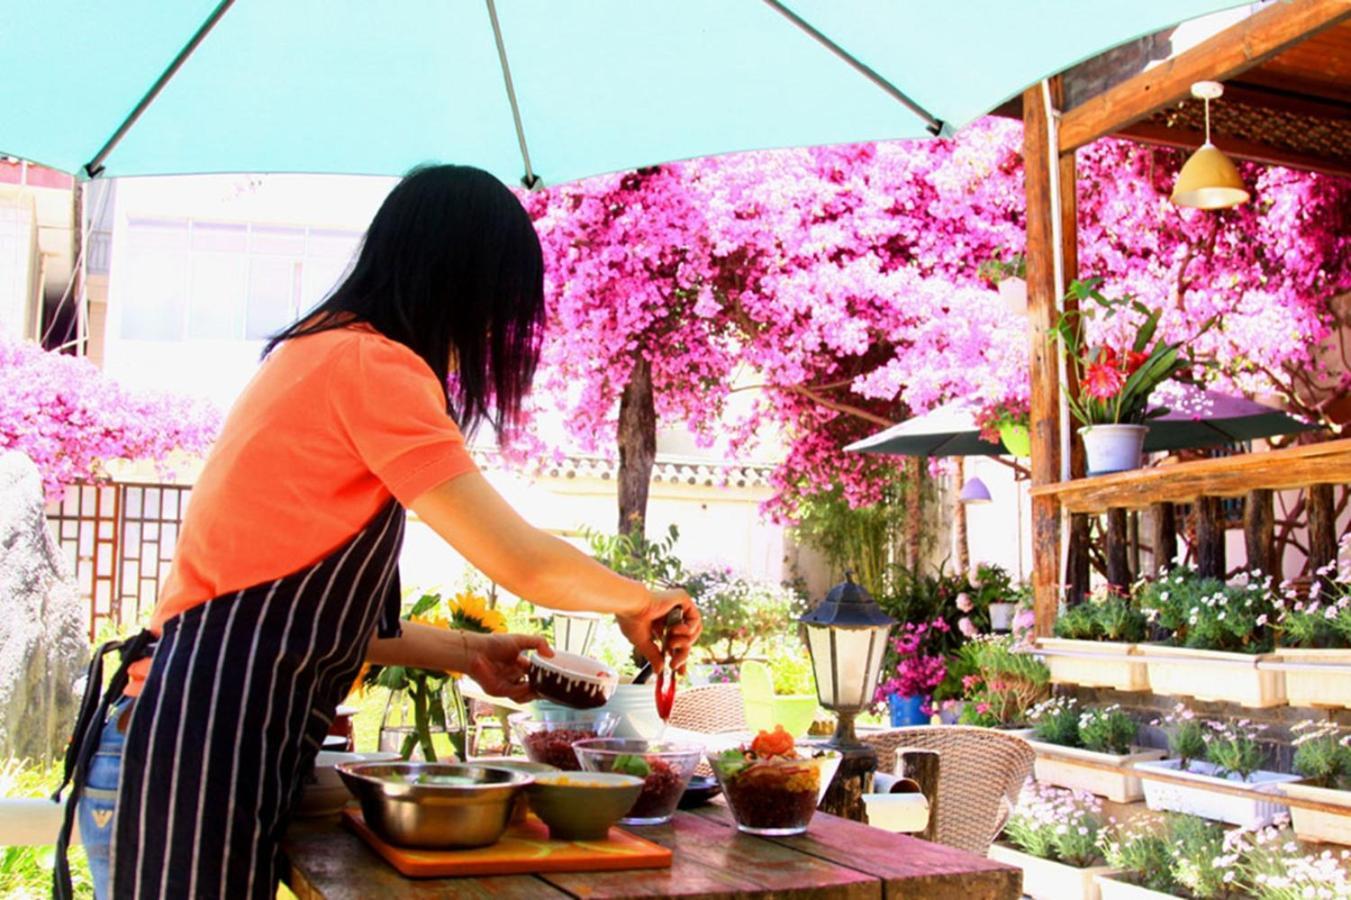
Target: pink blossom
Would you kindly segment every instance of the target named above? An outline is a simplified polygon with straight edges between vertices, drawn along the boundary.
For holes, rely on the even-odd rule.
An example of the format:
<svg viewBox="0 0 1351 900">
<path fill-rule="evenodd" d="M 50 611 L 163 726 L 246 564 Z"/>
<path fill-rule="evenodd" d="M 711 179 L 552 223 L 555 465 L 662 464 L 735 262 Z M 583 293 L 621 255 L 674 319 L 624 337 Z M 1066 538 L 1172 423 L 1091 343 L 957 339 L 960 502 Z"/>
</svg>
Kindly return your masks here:
<svg viewBox="0 0 1351 900">
<path fill-rule="evenodd" d="M 960 592 L 955 599 L 955 604 L 959 610 L 965 613 L 971 612 L 974 607 L 973 601 L 966 592 Z"/>
<path fill-rule="evenodd" d="M 958 625 L 959 631 L 965 636 L 969 638 L 975 637 L 979 632 L 977 628 L 969 618 L 964 616 L 959 620 Z"/>
</svg>

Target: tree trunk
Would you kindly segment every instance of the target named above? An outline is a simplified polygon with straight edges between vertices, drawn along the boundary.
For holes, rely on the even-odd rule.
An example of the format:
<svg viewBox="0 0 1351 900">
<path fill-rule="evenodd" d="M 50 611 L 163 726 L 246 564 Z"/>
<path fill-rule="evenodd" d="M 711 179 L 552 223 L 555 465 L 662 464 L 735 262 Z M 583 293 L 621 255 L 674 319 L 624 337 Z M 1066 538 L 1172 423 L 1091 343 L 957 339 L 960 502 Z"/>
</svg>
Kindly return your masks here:
<svg viewBox="0 0 1351 900">
<path fill-rule="evenodd" d="M 1221 502 L 1219 498 L 1206 496 L 1198 499 L 1194 506 L 1196 518 L 1196 550 L 1198 571 L 1204 577 L 1225 578 L 1227 573 L 1225 540 L 1226 539 Z"/>
<path fill-rule="evenodd" d="M 619 514 L 619 533 L 643 536 L 651 476 L 656 454 L 656 419 L 650 361 L 639 355 L 621 398 L 618 428 L 619 466 L 618 486 Z"/>
<path fill-rule="evenodd" d="M 970 561 L 966 506 L 959 496 L 955 504 L 954 515 L 955 522 L 958 565 L 962 575 L 970 576 Z M 959 489 L 965 484 L 965 472 L 964 461 L 962 457 L 956 457 L 955 482 Z"/>
<path fill-rule="evenodd" d="M 906 465 L 906 563 L 911 572 L 918 572 L 921 564 L 921 546 L 923 527 L 922 493 L 923 461 L 920 457 L 907 457 Z"/>
<path fill-rule="evenodd" d="M 1329 484 L 1309 485 L 1306 491 L 1308 515 L 1308 532 L 1309 544 L 1308 563 L 1312 575 L 1319 569 L 1336 562 L 1337 558 L 1336 512 L 1333 486 Z"/>
<path fill-rule="evenodd" d="M 1151 518 L 1152 528 L 1151 546 L 1152 550 L 1152 574 L 1156 579 L 1173 567 L 1178 550 L 1175 506 L 1171 503 L 1158 503 L 1153 505 Z"/>
<path fill-rule="evenodd" d="M 1107 562 L 1107 577 L 1109 584 L 1124 591 L 1129 589 L 1132 579 L 1130 569 L 1128 549 L 1128 518 L 1126 509 L 1113 507 L 1107 511 L 1107 536 L 1106 540 Z"/>
<path fill-rule="evenodd" d="M 1244 525 L 1246 564 L 1249 570 L 1258 570 L 1273 577 L 1276 582 L 1281 582 L 1281 567 L 1275 553 L 1274 501 L 1272 490 L 1253 490 L 1246 497 L 1244 507 Z"/>
</svg>

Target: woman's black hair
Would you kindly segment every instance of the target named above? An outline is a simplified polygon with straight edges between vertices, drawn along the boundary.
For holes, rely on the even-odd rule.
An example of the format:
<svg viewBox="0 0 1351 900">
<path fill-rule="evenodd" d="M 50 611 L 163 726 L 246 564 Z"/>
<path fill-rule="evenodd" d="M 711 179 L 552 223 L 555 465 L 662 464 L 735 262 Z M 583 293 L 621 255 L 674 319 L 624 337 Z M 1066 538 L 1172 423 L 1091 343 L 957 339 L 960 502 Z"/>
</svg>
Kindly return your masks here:
<svg viewBox="0 0 1351 900">
<path fill-rule="evenodd" d="M 447 392 L 447 410 L 467 435 L 485 419 L 500 433 L 515 422 L 536 370 L 544 319 L 543 262 L 539 240 L 527 212 L 507 187 L 487 172 L 467 166 L 441 165 L 415 168 L 389 193 L 371 222 L 350 274 L 314 309 L 270 339 L 264 357 L 286 340 L 364 322 L 386 337 L 407 346 L 430 366 Z"/>
</svg>

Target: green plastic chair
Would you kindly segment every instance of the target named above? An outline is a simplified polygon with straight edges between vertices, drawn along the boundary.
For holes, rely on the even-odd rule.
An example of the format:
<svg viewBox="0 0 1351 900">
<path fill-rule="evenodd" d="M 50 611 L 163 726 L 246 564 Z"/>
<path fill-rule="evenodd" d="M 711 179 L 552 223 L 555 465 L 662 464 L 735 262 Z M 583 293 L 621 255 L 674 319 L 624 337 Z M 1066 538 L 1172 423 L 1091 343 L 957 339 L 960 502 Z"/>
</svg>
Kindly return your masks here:
<svg viewBox="0 0 1351 900">
<path fill-rule="evenodd" d="M 784 729 L 795 737 L 804 737 L 808 732 L 817 712 L 817 698 L 813 695 L 778 696 L 774 693 L 772 673 L 768 666 L 761 662 L 747 661 L 741 664 L 741 686 L 747 726 L 751 731 L 772 730 L 775 725 L 782 725 Z"/>
</svg>

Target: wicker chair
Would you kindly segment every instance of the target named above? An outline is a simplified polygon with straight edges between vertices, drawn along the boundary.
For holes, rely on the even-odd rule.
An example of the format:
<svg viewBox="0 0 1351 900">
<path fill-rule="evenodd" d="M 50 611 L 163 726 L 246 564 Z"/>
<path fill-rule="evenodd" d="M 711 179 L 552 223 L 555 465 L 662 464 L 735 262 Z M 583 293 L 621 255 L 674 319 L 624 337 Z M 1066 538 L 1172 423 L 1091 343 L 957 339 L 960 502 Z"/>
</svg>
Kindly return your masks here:
<svg viewBox="0 0 1351 900">
<path fill-rule="evenodd" d="M 716 684 L 699 686 L 682 690 L 677 694 L 669 721 L 670 727 L 708 734 L 744 731 L 747 727 L 741 690 L 739 684 Z"/>
<path fill-rule="evenodd" d="M 964 726 L 923 726 L 895 729 L 860 737 L 877 752 L 879 772 L 893 772 L 897 767 L 897 750 L 918 749 L 939 751 L 940 756 L 938 799 L 937 842 L 984 856 L 1003 826 L 1033 768 L 1035 753 L 1029 744 L 1021 738 L 990 729 Z"/>
</svg>

